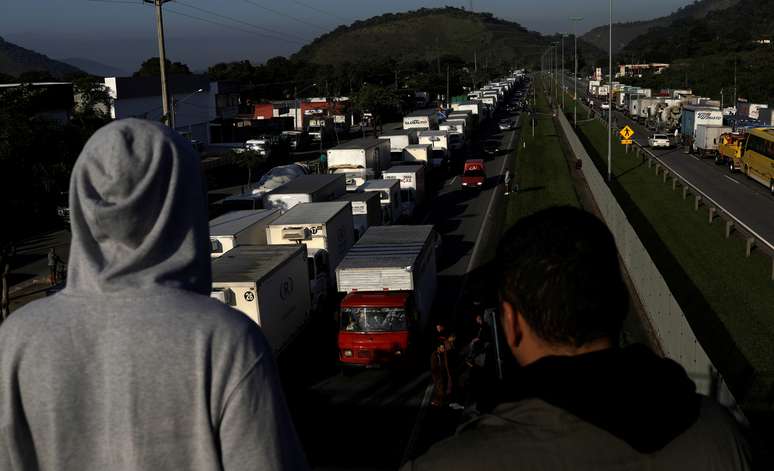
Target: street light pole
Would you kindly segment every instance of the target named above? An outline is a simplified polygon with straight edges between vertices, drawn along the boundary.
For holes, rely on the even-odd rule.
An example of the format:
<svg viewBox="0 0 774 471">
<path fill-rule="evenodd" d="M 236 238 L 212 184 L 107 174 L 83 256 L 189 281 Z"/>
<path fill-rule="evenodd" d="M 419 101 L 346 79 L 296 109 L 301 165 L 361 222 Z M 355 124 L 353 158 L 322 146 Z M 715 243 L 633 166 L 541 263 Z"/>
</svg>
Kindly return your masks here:
<svg viewBox="0 0 774 471">
<path fill-rule="evenodd" d="M 573 23 L 574 51 L 574 74 L 573 78 L 574 88 L 574 126 L 578 127 L 577 126 L 577 91 L 578 69 L 577 42 L 577 22 L 582 21 L 583 17 L 571 17 L 570 19 Z"/>
<path fill-rule="evenodd" d="M 608 105 L 609 103 L 608 112 L 608 182 L 611 182 L 612 176 L 612 95 L 612 78 L 613 74 L 612 69 L 612 33 L 613 1 L 609 0 L 609 69 L 608 92 Z"/>
<path fill-rule="evenodd" d="M 565 85 L 564 87 L 565 79 L 564 80 L 565 72 L 564 49 L 564 40 L 565 34 L 561 32 L 561 70 L 560 72 L 561 76 L 562 110 L 564 112 L 565 104 Z"/>
<path fill-rule="evenodd" d="M 199 89 L 180 100 L 176 100 L 173 95 L 171 105 L 170 122 L 170 126 L 175 130 L 176 120 L 176 109 L 178 104 L 181 104 L 193 96 L 204 91 L 205 90 L 201 88 Z"/>
</svg>

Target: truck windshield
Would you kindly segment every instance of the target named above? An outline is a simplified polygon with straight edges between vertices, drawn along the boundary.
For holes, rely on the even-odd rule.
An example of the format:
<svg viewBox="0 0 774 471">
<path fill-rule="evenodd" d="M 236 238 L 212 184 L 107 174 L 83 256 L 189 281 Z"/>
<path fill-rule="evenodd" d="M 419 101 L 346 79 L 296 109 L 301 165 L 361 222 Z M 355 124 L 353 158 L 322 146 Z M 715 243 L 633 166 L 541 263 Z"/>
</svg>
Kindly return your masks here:
<svg viewBox="0 0 774 471">
<path fill-rule="evenodd" d="M 468 170 L 464 172 L 463 176 L 466 177 L 486 177 L 485 171 L 481 170 L 476 169 L 478 170 Z"/>
<path fill-rule="evenodd" d="M 344 308 L 341 312 L 341 330 L 348 332 L 384 332 L 403 331 L 407 330 L 406 313 L 403 308 L 371 308 L 359 307 L 357 308 Z"/>
</svg>

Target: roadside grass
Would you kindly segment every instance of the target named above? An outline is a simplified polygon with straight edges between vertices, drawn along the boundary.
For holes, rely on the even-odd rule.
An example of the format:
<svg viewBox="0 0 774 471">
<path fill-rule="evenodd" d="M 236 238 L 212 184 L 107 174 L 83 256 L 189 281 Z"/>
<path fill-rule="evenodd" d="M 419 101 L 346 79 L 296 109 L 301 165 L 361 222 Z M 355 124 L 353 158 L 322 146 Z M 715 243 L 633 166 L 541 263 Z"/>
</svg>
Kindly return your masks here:
<svg viewBox="0 0 774 471">
<path fill-rule="evenodd" d="M 546 208 L 558 205 L 569 205 L 580 207 L 580 203 L 574 187 L 559 135 L 555 128 L 551 112 L 546 99 L 542 93 L 538 93 L 534 116 L 536 121 L 534 138 L 532 134 L 530 118 L 525 112 L 520 120 L 520 137 L 517 144 L 516 157 L 512 160 L 510 169 L 513 176 L 513 189 L 518 185 L 518 191 L 512 191 L 507 197 L 506 221 L 505 228 L 509 227 L 521 218 Z M 533 87 L 542 87 L 537 80 Z"/>
<path fill-rule="evenodd" d="M 734 236 L 726 240 L 723 222 L 718 217 L 710 226 L 708 208 L 703 206 L 695 211 L 693 196 L 683 199 L 681 188 L 673 191 L 670 179 L 666 183 L 632 150 L 627 154 L 615 137 L 612 152 L 613 192 L 678 301 L 702 346 L 729 384 L 737 399 L 745 408 L 757 410 L 769 409 L 774 383 L 774 283 L 770 280 L 772 259 L 759 252 L 745 258 L 745 242 Z M 607 129 L 601 122 L 595 120 L 578 123 L 578 135 L 602 174 L 607 173 Z"/>
</svg>

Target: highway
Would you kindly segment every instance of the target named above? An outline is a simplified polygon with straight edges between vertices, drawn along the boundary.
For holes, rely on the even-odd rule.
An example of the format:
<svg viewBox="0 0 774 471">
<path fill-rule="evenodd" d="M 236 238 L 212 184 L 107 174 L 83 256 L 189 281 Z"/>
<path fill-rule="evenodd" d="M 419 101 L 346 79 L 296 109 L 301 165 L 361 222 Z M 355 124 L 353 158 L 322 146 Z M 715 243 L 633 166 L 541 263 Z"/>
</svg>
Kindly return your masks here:
<svg viewBox="0 0 774 471">
<path fill-rule="evenodd" d="M 319 321 L 295 343 L 301 347 L 280 359 L 280 366 L 291 409 L 310 462 L 315 469 L 395 469 L 407 458 L 415 456 L 437 440 L 452 433 L 461 419 L 460 413 L 448 409 L 434 410 L 429 407 L 430 389 L 429 354 L 420 354 L 417 366 L 379 370 L 355 370 L 343 375 L 336 366 L 335 337 L 336 326 L 329 320 Z M 492 256 L 504 214 L 503 187 L 499 179 L 512 152 L 487 160 L 487 182 L 483 190 L 462 190 L 460 177 L 456 175 L 436 179 L 437 194 L 432 197 L 418 223 L 433 224 L 443 238 L 438 257 L 439 287 L 433 311 L 434 318 L 462 328 L 471 317 L 470 308 L 474 299 L 490 302 L 494 293 L 469 293 L 465 286 L 479 286 L 475 270 Z M 517 137 L 515 131 L 494 131 L 495 124 L 491 119 L 481 138 L 498 139 L 511 150 Z"/>
<path fill-rule="evenodd" d="M 694 185 L 767 241 L 774 244 L 774 198 L 766 187 L 745 177 L 742 173 L 730 173 L 726 166 L 718 165 L 710 158 L 703 159 L 685 152 L 682 146 L 671 149 L 649 149 L 657 156 L 689 182 Z M 652 132 L 619 111 L 614 111 L 613 117 L 619 127 L 627 123 L 635 132 L 634 140 L 647 147 L 647 141 Z M 578 81 L 578 89 L 587 92 L 587 85 L 582 81 Z M 596 111 L 600 113 L 599 102 L 594 100 Z"/>
</svg>

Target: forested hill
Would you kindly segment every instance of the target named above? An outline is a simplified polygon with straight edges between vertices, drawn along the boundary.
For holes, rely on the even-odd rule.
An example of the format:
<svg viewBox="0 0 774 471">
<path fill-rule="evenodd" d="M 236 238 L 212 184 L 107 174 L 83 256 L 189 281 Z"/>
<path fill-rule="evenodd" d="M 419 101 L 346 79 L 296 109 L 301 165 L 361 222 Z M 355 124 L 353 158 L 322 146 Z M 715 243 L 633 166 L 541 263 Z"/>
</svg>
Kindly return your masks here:
<svg viewBox="0 0 774 471">
<path fill-rule="evenodd" d="M 339 27 L 302 48 L 292 59 L 321 64 L 361 63 L 365 61 L 382 62 L 390 59 L 398 62 L 431 61 L 444 56 L 453 56 L 472 63 L 476 58 L 480 64 L 507 62 L 511 63 L 541 55 L 548 43 L 539 33 L 529 31 L 517 23 L 499 19 L 488 13 L 478 13 L 450 7 L 435 9 L 422 9 L 401 13 L 387 14 Z"/>
<path fill-rule="evenodd" d="M 22 74 L 32 72 L 36 72 L 45 73 L 56 78 L 62 78 L 69 75 L 83 73 L 77 68 L 65 63 L 51 59 L 47 56 L 6 41 L 0 36 L 0 74 L 11 77 L 18 77 Z"/>
<path fill-rule="evenodd" d="M 741 0 L 699 0 L 676 11 L 669 15 L 650 20 L 625 23 L 614 23 L 613 28 L 613 52 L 618 53 L 636 38 L 646 33 L 653 28 L 669 26 L 675 21 L 682 20 L 702 19 L 712 12 L 725 9 L 737 4 Z M 608 50 L 609 38 L 607 24 L 593 29 L 580 38 L 606 51 Z"/>
</svg>

